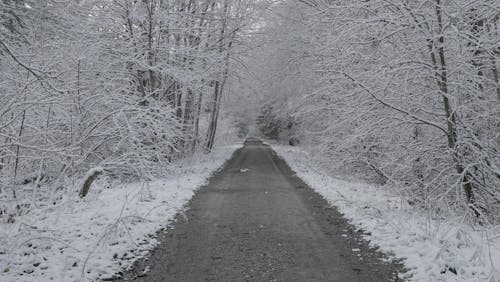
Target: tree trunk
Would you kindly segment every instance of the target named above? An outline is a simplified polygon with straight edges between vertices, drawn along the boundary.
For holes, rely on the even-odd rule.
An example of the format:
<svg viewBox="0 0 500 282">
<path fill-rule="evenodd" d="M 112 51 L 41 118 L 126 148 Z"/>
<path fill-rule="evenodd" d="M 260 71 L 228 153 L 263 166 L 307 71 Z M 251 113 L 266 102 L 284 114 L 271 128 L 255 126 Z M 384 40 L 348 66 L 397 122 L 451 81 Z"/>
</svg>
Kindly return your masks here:
<svg viewBox="0 0 500 282">
<path fill-rule="evenodd" d="M 222 13 L 223 13 L 222 22 L 220 33 L 219 46 L 219 52 L 222 54 L 226 50 L 224 69 L 222 70 L 222 74 L 219 79 L 215 81 L 214 90 L 214 97 L 209 128 L 207 135 L 206 150 L 211 151 L 214 144 L 217 127 L 218 117 L 220 109 L 221 95 L 222 97 L 224 83 L 227 76 L 228 70 L 229 56 L 230 52 L 229 50 L 231 45 L 230 41 L 225 50 L 226 44 L 226 40 L 224 40 L 227 32 L 227 22 L 229 15 L 229 1 L 225 0 Z"/>
<path fill-rule="evenodd" d="M 446 63 L 444 45 L 445 41 L 443 31 L 442 8 L 441 0 L 435 0 L 436 4 L 435 7 L 438 26 L 438 44 L 434 46 L 438 51 L 439 62 L 436 62 L 435 56 L 433 56 L 433 63 L 436 64 L 439 73 L 437 73 L 437 81 L 443 97 L 443 103 L 446 117 L 448 146 L 452 152 L 452 156 L 454 160 L 457 173 L 461 175 L 462 179 L 461 179 L 466 198 L 468 204 L 474 204 L 473 184 L 470 181 L 468 172 L 465 172 L 464 166 L 461 162 L 460 157 L 457 151 L 456 144 L 458 139 L 457 124 L 457 119 L 456 114 L 452 108 L 448 97 L 449 93 L 448 88 L 447 67 Z"/>
<path fill-rule="evenodd" d="M 20 145 L 17 145 L 16 152 L 14 169 L 14 173 L 12 181 L 13 189 L 13 197 L 15 200 L 16 196 L 16 190 L 15 188 L 17 175 L 19 162 Z M 26 116 L 26 110 L 24 110 L 23 113 L 20 127 L 18 137 L 21 138 L 24 127 L 25 120 Z"/>
<path fill-rule="evenodd" d="M 82 198 L 86 196 L 87 195 L 92 184 L 97 178 L 101 173 L 102 175 L 102 170 L 94 170 L 90 173 L 88 174 L 80 190 L 79 195 Z"/>
</svg>

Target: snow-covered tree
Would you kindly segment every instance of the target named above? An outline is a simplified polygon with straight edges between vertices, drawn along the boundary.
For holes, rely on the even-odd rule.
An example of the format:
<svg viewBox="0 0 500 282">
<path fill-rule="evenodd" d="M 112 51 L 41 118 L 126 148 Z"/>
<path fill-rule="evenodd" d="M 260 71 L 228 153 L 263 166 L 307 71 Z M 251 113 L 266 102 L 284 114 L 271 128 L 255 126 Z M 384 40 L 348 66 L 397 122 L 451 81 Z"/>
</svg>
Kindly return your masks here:
<svg viewBox="0 0 500 282">
<path fill-rule="evenodd" d="M 81 180 L 89 180 L 97 173 L 115 179 L 148 179 L 166 173 L 171 162 L 191 154 L 197 150 L 212 149 L 216 132 L 220 102 L 232 55 L 230 49 L 235 46 L 245 26 L 252 22 L 253 4 L 241 1 L 209 0 L 204 1 L 134 0 L 39 1 L 29 0 L 18 1 L 2 0 L 0 13 L 0 184 L 2 197 L 9 197 L 13 207 L 20 201 L 32 201 L 17 193 L 25 194 L 28 188 L 36 190 L 43 186 L 53 190 L 61 188 L 78 190 Z"/>
<path fill-rule="evenodd" d="M 293 130 L 330 169 L 339 173 L 354 173 L 384 183 L 392 183 L 402 188 L 412 203 L 431 210 L 441 211 L 447 207 L 456 208 L 465 207 L 484 220 L 494 218 L 499 208 L 499 144 L 498 56 L 498 4 L 494 1 L 454 1 L 291 1 L 278 2 L 272 10 L 272 16 L 260 30 L 262 46 L 255 54 L 262 59 L 259 91 L 264 97 L 262 101 L 275 111 L 268 116 L 293 116 L 297 125 Z M 265 76 L 279 79 L 264 80 Z"/>
</svg>

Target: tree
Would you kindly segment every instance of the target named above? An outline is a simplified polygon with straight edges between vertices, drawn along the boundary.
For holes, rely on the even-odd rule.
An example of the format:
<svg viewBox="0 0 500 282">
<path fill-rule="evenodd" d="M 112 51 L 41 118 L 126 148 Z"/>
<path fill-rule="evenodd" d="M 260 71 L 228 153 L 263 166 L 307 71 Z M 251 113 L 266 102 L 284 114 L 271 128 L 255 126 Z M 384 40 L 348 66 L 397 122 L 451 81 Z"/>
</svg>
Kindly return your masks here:
<svg viewBox="0 0 500 282">
<path fill-rule="evenodd" d="M 230 50 L 243 27 L 244 21 L 252 12 L 252 5 L 219 0 L 193 1 L 148 0 L 80 1 L 18 1 L 2 0 L 0 15 L 0 89 L 2 106 L 0 110 L 0 161 L 0 186 L 11 188 L 11 197 L 16 198 L 16 191 L 24 192 L 27 183 L 34 183 L 36 187 L 67 187 L 94 171 L 102 172 L 102 177 L 124 180 L 137 179 L 147 180 L 165 173 L 172 162 L 191 154 L 207 142 L 200 126 L 210 120 L 213 125 L 206 136 L 213 147 L 220 102 L 229 70 Z M 218 98 L 211 118 L 202 110 L 209 105 L 214 91 Z"/>
<path fill-rule="evenodd" d="M 272 77 L 273 80 L 255 82 L 261 85 L 257 93 L 265 93 L 262 101 L 270 101 L 274 109 L 270 116 L 279 115 L 277 109 L 294 116 L 301 125 L 298 133 L 316 156 L 337 173 L 353 173 L 360 176 L 401 187 L 412 202 L 434 211 L 443 211 L 442 207 L 468 206 L 477 215 L 492 217 L 498 209 L 498 151 L 498 116 L 497 81 L 495 77 L 496 56 L 492 56 L 498 37 L 494 32 L 492 2 L 443 2 L 435 0 L 431 6 L 420 1 L 287 1 L 274 5 L 270 22 L 259 32 L 269 34 L 271 38 L 261 38 L 263 47 L 254 53 L 262 60 L 258 67 L 264 77 Z M 281 50 L 294 50 L 296 54 L 280 57 Z M 464 202 L 454 201 L 460 196 Z"/>
</svg>

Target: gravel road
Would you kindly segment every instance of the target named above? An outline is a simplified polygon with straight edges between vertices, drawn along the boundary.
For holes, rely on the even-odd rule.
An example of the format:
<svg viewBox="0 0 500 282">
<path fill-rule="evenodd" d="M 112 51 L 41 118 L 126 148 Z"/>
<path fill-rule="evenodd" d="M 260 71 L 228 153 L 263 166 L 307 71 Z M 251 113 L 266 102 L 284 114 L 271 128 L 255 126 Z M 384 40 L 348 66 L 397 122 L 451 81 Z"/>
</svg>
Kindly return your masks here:
<svg viewBox="0 0 500 282">
<path fill-rule="evenodd" d="M 246 141 L 244 147 L 238 150 L 219 172 L 212 177 L 209 183 L 198 191 L 186 207 L 186 211 L 177 215 L 176 220 L 169 229 L 158 234 L 161 243 L 151 254 L 149 258 L 138 261 L 133 270 L 123 275 L 122 281 L 252 281 L 399 281 L 396 274 L 404 270 L 400 264 L 386 262 L 385 255 L 370 247 L 340 213 L 304 183 L 272 149 L 257 139 L 251 138 Z"/>
</svg>

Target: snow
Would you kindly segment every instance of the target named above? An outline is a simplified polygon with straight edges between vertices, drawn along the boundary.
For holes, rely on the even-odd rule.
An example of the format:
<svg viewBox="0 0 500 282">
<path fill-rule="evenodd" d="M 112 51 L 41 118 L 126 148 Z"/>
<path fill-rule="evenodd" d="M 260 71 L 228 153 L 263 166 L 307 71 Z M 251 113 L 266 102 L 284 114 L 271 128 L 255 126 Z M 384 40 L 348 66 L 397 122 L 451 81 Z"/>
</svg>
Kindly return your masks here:
<svg viewBox="0 0 500 282">
<path fill-rule="evenodd" d="M 83 178 L 83 180 L 85 180 L 95 174 L 102 173 L 104 170 L 105 169 L 99 166 L 97 167 L 91 168 L 86 174 Z"/>
<path fill-rule="evenodd" d="M 499 281 L 500 257 L 500 226 L 475 226 L 465 222 L 463 217 L 459 215 L 452 218 L 441 219 L 431 218 L 423 211 L 412 208 L 407 203 L 394 189 L 352 181 L 345 181 L 331 177 L 319 167 L 306 152 L 296 147 L 273 145 L 272 147 L 309 186 L 322 195 L 358 228 L 366 232 L 365 237 L 373 246 L 377 246 L 393 258 L 403 258 L 405 266 L 409 271 L 402 275 L 410 281 Z"/>
<path fill-rule="evenodd" d="M 175 214 L 181 210 L 197 188 L 206 183 L 208 178 L 217 170 L 238 146 L 234 145 L 216 148 L 210 155 L 198 155 L 177 165 L 169 177 L 148 182 L 125 184 L 106 188 L 104 183 L 95 182 L 86 198 L 80 199 L 77 192 L 72 192 L 55 205 L 35 209 L 28 214 L 16 219 L 15 223 L 0 222 L 0 281 L 94 281 L 98 279 L 108 278 L 128 267 L 137 259 L 145 255 L 158 243 L 154 236 L 156 232 L 166 227 Z"/>
</svg>

